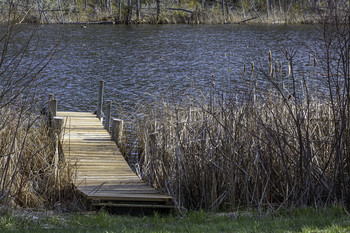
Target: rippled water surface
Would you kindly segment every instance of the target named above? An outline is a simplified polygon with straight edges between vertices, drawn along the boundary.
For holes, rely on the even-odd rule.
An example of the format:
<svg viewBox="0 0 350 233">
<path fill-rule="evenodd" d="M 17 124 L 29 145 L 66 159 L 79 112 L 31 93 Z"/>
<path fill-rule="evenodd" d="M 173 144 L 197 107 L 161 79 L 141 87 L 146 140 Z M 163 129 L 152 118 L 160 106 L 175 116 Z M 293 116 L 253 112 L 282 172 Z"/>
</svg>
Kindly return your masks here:
<svg viewBox="0 0 350 233">
<path fill-rule="evenodd" d="M 309 50 L 304 45 L 314 45 L 313 38 L 316 34 L 316 30 L 310 26 L 294 26 L 230 25 L 203 25 L 199 26 L 183 25 L 149 25 L 123 26 L 91 25 L 84 29 L 77 25 L 46 25 L 40 27 L 39 34 L 41 38 L 39 52 L 44 52 L 58 40 L 60 40 L 60 49 L 55 55 L 52 61 L 45 70 L 40 91 L 41 95 L 45 95 L 50 92 L 54 93 L 59 102 L 59 110 L 93 111 L 95 107 L 98 80 L 106 80 L 105 95 L 105 100 L 111 99 L 117 107 L 130 108 L 141 101 L 147 101 L 150 95 L 169 92 L 169 90 L 182 91 L 187 92 L 192 82 L 201 88 L 208 87 L 214 74 L 215 85 L 224 89 L 239 90 L 243 83 L 240 72 L 244 63 L 249 64 L 253 59 L 257 67 L 267 62 L 268 49 L 272 49 L 274 56 L 281 56 L 280 48 L 299 48 L 300 55 L 295 58 L 296 64 L 301 66 L 308 61 Z M 27 25 L 25 30 L 30 30 L 33 26 Z"/>
</svg>

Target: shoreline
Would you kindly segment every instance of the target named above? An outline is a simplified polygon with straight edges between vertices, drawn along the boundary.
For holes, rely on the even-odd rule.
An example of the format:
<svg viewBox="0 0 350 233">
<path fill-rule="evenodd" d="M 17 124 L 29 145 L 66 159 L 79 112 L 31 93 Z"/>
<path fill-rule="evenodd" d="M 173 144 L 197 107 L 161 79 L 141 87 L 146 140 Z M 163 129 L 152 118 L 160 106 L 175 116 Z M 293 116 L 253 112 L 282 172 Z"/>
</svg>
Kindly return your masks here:
<svg viewBox="0 0 350 233">
<path fill-rule="evenodd" d="M 115 24 L 134 25 L 141 24 L 189 24 L 194 25 L 198 24 L 209 25 L 232 24 L 252 24 L 275 25 L 280 25 L 285 24 L 289 25 L 308 24 L 317 24 L 319 16 L 315 13 L 305 11 L 298 14 L 277 13 L 272 16 L 264 12 L 260 13 L 254 12 L 249 12 L 243 13 L 238 10 L 234 10 L 224 14 L 217 8 L 207 9 L 209 8 L 196 7 L 195 9 L 175 8 L 166 8 L 158 16 L 153 13 L 154 8 L 141 8 L 144 12 L 138 16 L 136 15 L 126 16 L 115 10 L 111 12 L 98 11 L 91 13 L 87 11 L 71 12 L 64 14 L 61 12 L 46 10 L 44 16 L 36 11 L 31 11 L 17 10 L 16 14 L 10 19 L 18 24 L 100 24 L 112 25 Z M 3 18 L 0 17 L 0 24 L 7 24 L 5 17 L 6 8 L 1 10 Z"/>
</svg>

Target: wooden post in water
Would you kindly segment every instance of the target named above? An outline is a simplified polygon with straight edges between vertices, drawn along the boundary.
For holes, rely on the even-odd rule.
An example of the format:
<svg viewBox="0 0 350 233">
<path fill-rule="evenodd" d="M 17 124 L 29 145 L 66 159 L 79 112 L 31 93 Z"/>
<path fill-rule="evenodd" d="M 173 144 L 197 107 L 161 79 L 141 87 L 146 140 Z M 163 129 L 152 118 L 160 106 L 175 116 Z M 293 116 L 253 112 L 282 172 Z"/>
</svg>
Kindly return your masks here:
<svg viewBox="0 0 350 233">
<path fill-rule="evenodd" d="M 109 100 L 107 102 L 106 117 L 105 124 L 105 128 L 109 133 L 110 131 L 110 122 L 111 116 L 112 106 L 112 102 L 113 101 Z"/>
<path fill-rule="evenodd" d="M 45 114 L 47 118 L 46 119 L 48 126 L 51 130 L 53 132 L 55 132 L 55 125 L 54 118 L 56 117 L 57 111 L 57 101 L 58 100 L 54 99 L 54 94 L 50 93 L 49 94 L 49 99 L 47 108 Z"/>
<path fill-rule="evenodd" d="M 48 105 L 48 110 L 49 116 L 51 119 L 56 116 L 57 112 L 57 100 L 55 99 L 53 99 L 53 94 L 50 94 L 50 98 L 49 96 L 50 99 Z"/>
<path fill-rule="evenodd" d="M 120 149 L 123 145 L 122 139 L 123 137 L 123 132 L 124 124 L 123 120 L 115 118 L 113 118 L 112 121 L 111 139 L 111 140 L 115 142 L 118 146 Z"/>
<path fill-rule="evenodd" d="M 53 118 L 56 116 L 57 112 L 57 100 L 54 99 L 54 94 L 50 93 L 49 95 L 49 99 L 47 108 L 45 112 L 44 113 L 46 117 L 46 123 L 48 127 L 52 132 L 53 128 Z"/>
<path fill-rule="evenodd" d="M 101 121 L 102 115 L 103 99 L 104 86 L 104 82 L 105 81 L 101 80 L 99 82 L 99 92 L 98 99 L 97 112 L 97 116 Z"/>
<path fill-rule="evenodd" d="M 49 101 L 53 100 L 54 98 L 54 94 L 53 93 L 49 93 Z"/>
</svg>

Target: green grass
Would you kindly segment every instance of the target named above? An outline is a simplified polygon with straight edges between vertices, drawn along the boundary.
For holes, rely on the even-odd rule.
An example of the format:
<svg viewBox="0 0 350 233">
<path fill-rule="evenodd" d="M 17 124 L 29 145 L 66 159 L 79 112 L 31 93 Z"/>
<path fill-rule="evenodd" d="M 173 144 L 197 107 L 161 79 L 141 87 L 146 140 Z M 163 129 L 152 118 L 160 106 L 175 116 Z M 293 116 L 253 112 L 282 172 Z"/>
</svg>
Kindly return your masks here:
<svg viewBox="0 0 350 233">
<path fill-rule="evenodd" d="M 216 214 L 202 212 L 190 212 L 186 217 L 172 216 L 164 216 L 156 215 L 149 217 L 135 217 L 111 215 L 105 212 L 99 213 L 87 213 L 63 215 L 54 214 L 48 217 L 41 213 L 31 213 L 26 215 L 6 214 L 0 217 L 0 232 L 72 232 L 76 233 L 81 232 L 185 232 L 350 232 L 350 216 L 347 215 L 342 208 L 337 207 L 333 207 L 316 211 L 316 210 L 308 208 L 289 211 L 282 211 L 276 214 L 264 214 L 260 215 L 254 212 L 239 212 L 223 214 L 220 215 Z"/>
</svg>

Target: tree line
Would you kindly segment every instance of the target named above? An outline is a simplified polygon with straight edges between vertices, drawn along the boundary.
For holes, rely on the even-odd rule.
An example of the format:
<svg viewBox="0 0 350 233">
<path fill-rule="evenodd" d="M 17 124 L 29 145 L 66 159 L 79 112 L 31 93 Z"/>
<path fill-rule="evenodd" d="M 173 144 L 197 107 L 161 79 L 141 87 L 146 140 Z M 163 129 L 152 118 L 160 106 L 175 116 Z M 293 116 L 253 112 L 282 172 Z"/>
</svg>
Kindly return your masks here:
<svg viewBox="0 0 350 233">
<path fill-rule="evenodd" d="M 105 21 L 117 23 L 216 23 L 229 23 L 246 22 L 252 20 L 263 23 L 294 22 L 305 20 L 305 16 L 315 13 L 325 5 L 327 5 L 327 1 L 321 0 L 23 0 L 17 1 L 0 1 L 0 8 L 3 13 L 12 5 L 15 5 L 20 13 L 17 17 L 24 22 L 35 23 L 61 23 L 84 22 L 98 22 Z"/>
</svg>

